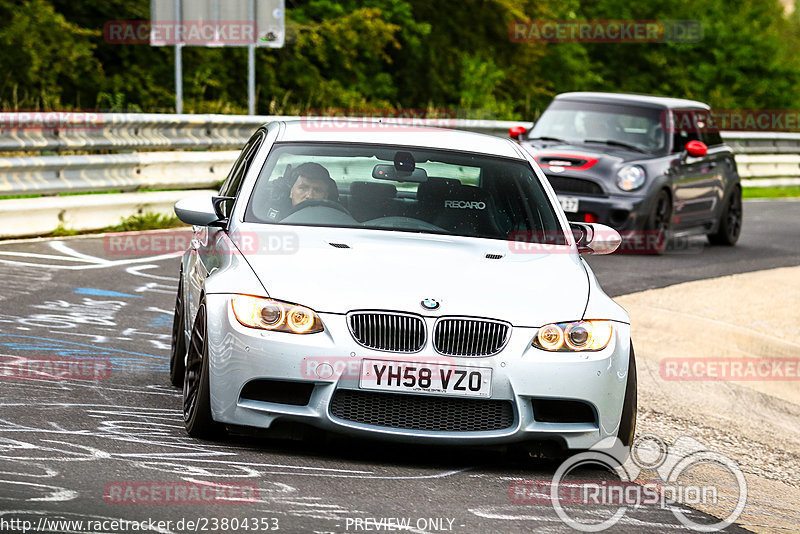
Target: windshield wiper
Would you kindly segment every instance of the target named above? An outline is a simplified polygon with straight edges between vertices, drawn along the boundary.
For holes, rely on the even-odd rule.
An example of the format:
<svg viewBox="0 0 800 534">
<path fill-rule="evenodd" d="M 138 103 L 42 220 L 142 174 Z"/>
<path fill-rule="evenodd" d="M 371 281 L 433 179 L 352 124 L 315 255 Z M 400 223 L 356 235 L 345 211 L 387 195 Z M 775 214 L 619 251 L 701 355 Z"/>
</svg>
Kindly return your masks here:
<svg viewBox="0 0 800 534">
<path fill-rule="evenodd" d="M 648 151 L 634 145 L 629 144 L 622 142 L 614 140 L 595 140 L 587 139 L 582 142 L 585 143 L 593 143 L 604 144 L 612 146 L 617 146 L 630 149 L 642 153 L 648 153 Z"/>
<path fill-rule="evenodd" d="M 568 144 L 568 141 L 558 138 L 546 136 L 541 136 L 539 137 L 530 137 L 526 140 L 536 140 L 553 141 L 557 142 L 566 143 Z"/>
</svg>

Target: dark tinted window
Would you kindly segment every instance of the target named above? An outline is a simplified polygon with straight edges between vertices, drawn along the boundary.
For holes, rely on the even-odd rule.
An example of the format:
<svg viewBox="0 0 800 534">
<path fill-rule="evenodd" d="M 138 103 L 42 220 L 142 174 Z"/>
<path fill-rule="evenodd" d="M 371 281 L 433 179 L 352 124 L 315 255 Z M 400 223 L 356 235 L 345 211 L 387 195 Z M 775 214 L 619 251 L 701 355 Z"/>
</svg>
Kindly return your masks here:
<svg viewBox="0 0 800 534">
<path fill-rule="evenodd" d="M 666 115 L 661 109 L 599 102 L 584 102 L 556 100 L 547 109 L 535 124 L 528 137 L 532 139 L 541 137 L 558 139 L 573 143 L 582 143 L 588 140 L 597 141 L 613 141 L 632 146 L 641 150 L 658 154 L 666 153 L 668 139 L 665 133 Z"/>
<path fill-rule="evenodd" d="M 259 130 L 250 138 L 243 148 L 238 158 L 232 167 L 227 177 L 220 190 L 220 196 L 226 196 L 235 197 L 241 185 L 241 183 L 249 168 L 255 155 L 260 147 L 266 134 L 263 130 Z"/>
<path fill-rule="evenodd" d="M 671 111 L 672 119 L 670 123 L 670 129 L 673 131 L 672 152 L 677 153 L 682 152 L 689 141 L 700 140 L 700 130 L 704 124 L 703 119 L 696 114 L 698 110 L 690 109 L 677 109 Z"/>
<path fill-rule="evenodd" d="M 713 113 L 702 110 L 696 112 L 695 115 L 699 133 L 700 133 L 700 140 L 710 147 L 721 145 L 723 143 L 718 126 L 714 118 Z"/>
<path fill-rule="evenodd" d="M 250 222 L 318 226 L 348 227 L 506 239 L 516 232 L 529 232 L 534 240 L 565 244 L 564 235 L 555 211 L 530 165 L 525 161 L 461 152 L 378 145 L 336 143 L 314 144 L 283 143 L 274 145 L 248 202 L 245 221 Z M 413 159 L 416 169 L 412 179 L 404 180 L 402 175 L 391 176 L 399 159 Z"/>
</svg>

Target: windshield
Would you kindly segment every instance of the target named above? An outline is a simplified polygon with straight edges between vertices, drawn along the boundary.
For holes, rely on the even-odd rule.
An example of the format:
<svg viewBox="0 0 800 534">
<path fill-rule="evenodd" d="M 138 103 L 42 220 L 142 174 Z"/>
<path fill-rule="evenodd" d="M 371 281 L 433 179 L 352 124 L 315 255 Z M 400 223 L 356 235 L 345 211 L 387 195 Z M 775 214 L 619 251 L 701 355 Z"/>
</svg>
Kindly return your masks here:
<svg viewBox="0 0 800 534">
<path fill-rule="evenodd" d="M 555 212 L 528 162 L 476 154 L 379 145 L 279 143 L 273 146 L 248 202 L 245 222 L 375 229 L 505 239 L 515 232 L 526 232 L 550 243 L 562 244 L 566 242 Z"/>
<path fill-rule="evenodd" d="M 605 143 L 611 146 L 627 147 L 633 150 L 662 154 L 667 152 L 667 137 L 662 126 L 662 110 L 614 104 L 561 101 L 556 100 L 546 109 L 529 134 L 530 139 L 542 138 L 563 141 L 573 144 L 590 142 Z"/>
</svg>

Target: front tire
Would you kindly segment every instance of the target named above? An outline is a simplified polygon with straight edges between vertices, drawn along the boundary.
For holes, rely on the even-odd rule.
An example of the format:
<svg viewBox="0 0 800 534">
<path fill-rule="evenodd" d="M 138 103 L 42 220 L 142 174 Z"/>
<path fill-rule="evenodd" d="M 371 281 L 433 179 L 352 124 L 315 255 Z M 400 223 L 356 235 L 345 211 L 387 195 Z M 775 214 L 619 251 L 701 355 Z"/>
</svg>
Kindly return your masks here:
<svg viewBox="0 0 800 534">
<path fill-rule="evenodd" d="M 185 323 L 185 309 L 183 299 L 183 288 L 182 269 L 181 271 L 176 299 L 172 330 L 170 365 L 170 382 L 175 387 L 181 387 L 184 380 L 186 352 Z"/>
<path fill-rule="evenodd" d="M 731 193 L 727 203 L 720 217 L 717 232 L 713 234 L 708 235 L 709 242 L 714 245 L 734 246 L 737 242 L 741 231 L 742 223 L 742 193 L 741 188 L 737 186 Z"/>
<path fill-rule="evenodd" d="M 667 191 L 662 189 L 658 194 L 653 209 L 648 218 L 645 225 L 645 242 L 648 243 L 647 252 L 651 254 L 658 255 L 663 254 L 667 247 L 669 240 L 670 221 L 672 216 L 672 207 L 670 195 Z"/>
<path fill-rule="evenodd" d="M 636 369 L 634 349 L 631 342 L 630 348 L 628 373 L 622 413 L 617 436 L 625 447 L 630 447 L 634 441 L 638 403 L 637 396 L 638 385 Z"/>
<path fill-rule="evenodd" d="M 213 420 L 210 405 L 209 365 L 206 308 L 206 302 L 201 302 L 193 327 L 190 343 L 188 350 L 183 385 L 183 410 L 185 427 L 189 435 L 195 438 L 214 439 L 224 435 L 224 428 Z"/>
</svg>

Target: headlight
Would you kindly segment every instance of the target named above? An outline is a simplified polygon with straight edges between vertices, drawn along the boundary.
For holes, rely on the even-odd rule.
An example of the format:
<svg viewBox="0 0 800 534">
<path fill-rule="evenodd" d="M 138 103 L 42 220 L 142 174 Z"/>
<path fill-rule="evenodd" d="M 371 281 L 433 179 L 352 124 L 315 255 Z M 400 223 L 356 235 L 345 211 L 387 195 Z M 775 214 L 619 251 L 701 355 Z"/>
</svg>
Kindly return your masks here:
<svg viewBox="0 0 800 534">
<path fill-rule="evenodd" d="M 242 295 L 236 295 L 231 300 L 234 315 L 241 324 L 247 327 L 299 334 L 307 334 L 319 332 L 324 329 L 321 320 L 314 311 L 306 307 L 276 300 Z"/>
<path fill-rule="evenodd" d="M 632 191 L 637 189 L 644 185 L 646 177 L 646 173 L 642 167 L 637 165 L 626 165 L 619 170 L 617 174 L 617 185 L 623 190 L 628 191 Z"/>
<path fill-rule="evenodd" d="M 533 346 L 549 351 L 571 352 L 576 351 L 598 351 L 604 349 L 609 343 L 613 334 L 613 327 L 610 321 L 595 320 L 593 321 L 580 321 L 567 323 L 549 324 L 542 327 L 538 330 L 533 342 Z"/>
</svg>

